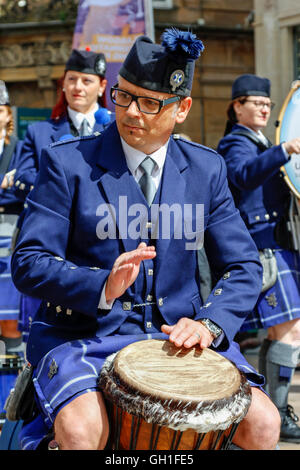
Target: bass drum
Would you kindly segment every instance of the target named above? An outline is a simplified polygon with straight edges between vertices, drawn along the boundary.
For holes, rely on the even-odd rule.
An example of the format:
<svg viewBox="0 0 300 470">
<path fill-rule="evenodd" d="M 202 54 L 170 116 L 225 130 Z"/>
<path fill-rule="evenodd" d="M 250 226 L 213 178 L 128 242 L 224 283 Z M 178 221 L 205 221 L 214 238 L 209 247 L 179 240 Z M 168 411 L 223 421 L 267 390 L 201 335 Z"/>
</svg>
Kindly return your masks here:
<svg viewBox="0 0 300 470">
<path fill-rule="evenodd" d="M 298 80 L 292 83 L 291 88 L 284 102 L 278 118 L 275 139 L 278 146 L 281 142 L 286 142 L 300 136 L 300 81 Z M 300 199 L 300 154 L 292 154 L 290 161 L 284 165 L 281 169 L 283 173 L 285 181 L 296 198 Z"/>
</svg>

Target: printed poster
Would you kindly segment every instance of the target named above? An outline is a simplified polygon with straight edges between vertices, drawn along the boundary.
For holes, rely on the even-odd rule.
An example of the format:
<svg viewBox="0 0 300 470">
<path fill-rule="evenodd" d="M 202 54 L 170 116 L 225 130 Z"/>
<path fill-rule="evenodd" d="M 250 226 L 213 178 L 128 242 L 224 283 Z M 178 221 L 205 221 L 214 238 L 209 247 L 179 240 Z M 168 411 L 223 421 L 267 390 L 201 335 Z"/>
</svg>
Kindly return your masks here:
<svg viewBox="0 0 300 470">
<path fill-rule="evenodd" d="M 113 105 L 110 103 L 109 94 L 109 90 L 117 81 L 118 72 L 128 52 L 138 36 L 143 35 L 148 35 L 153 41 L 154 39 L 152 0 L 79 0 L 78 11 L 76 24 L 74 32 L 72 49 L 84 49 L 88 46 L 92 52 L 104 52 L 107 62 L 107 71 L 106 76 L 108 83 L 106 95 L 109 109 L 113 109 Z"/>
</svg>

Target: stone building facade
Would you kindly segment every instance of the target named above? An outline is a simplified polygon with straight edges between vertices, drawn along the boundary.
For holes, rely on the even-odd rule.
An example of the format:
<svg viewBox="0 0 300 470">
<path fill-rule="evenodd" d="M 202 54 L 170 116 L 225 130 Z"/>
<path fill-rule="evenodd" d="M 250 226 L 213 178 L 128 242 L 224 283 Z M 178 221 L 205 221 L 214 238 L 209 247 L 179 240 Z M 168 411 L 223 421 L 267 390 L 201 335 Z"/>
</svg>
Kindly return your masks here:
<svg viewBox="0 0 300 470">
<path fill-rule="evenodd" d="M 215 149 L 223 134 L 226 118 L 226 110 L 230 97 L 232 81 L 240 74 L 254 72 L 255 65 L 254 48 L 254 31 L 252 26 L 253 8 L 254 0 L 172 0 L 154 1 L 154 28 L 157 41 L 165 27 L 174 26 L 191 30 L 204 42 L 205 50 L 196 67 L 194 85 L 192 93 L 193 106 L 186 122 L 180 128 L 180 132 L 187 134 L 194 140 Z M 9 0 L 0 0 L 0 79 L 6 80 L 13 104 L 20 107 L 50 108 L 54 105 L 57 95 L 57 82 L 63 74 L 64 64 L 70 52 L 76 16 L 74 12 L 74 0 L 69 0 L 70 8 L 63 19 L 55 16 L 50 4 L 56 5 L 57 12 L 61 14 L 59 3 L 65 6 L 68 2 L 53 2 L 53 0 L 27 0 L 27 4 L 45 6 L 38 19 L 34 16 L 34 8 L 17 17 L 9 16 L 5 19 L 8 11 L 1 10 L 1 4 L 9 5 Z"/>
<path fill-rule="evenodd" d="M 266 133 L 270 139 L 274 141 L 275 135 L 275 123 L 291 86 L 293 81 L 300 78 L 300 4 L 299 0 L 254 0 L 255 14 L 255 20 L 253 24 L 254 31 L 255 51 L 255 70 L 258 75 L 268 77 L 272 83 L 272 99 L 276 104 L 269 122 L 268 128 Z"/>
</svg>

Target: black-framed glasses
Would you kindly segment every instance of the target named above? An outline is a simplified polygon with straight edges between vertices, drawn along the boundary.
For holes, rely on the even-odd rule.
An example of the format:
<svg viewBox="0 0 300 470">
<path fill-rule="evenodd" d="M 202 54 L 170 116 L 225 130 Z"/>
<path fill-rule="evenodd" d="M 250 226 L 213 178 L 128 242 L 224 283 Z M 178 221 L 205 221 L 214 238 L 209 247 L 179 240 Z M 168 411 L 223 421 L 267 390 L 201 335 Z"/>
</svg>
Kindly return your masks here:
<svg viewBox="0 0 300 470">
<path fill-rule="evenodd" d="M 246 102 L 253 103 L 255 107 L 259 109 L 264 109 L 262 108 L 266 107 L 270 110 L 272 110 L 274 108 L 275 104 L 274 102 L 263 102 L 265 101 L 255 100 L 245 99 L 241 101 L 242 103 L 242 104 Z"/>
<path fill-rule="evenodd" d="M 164 106 L 178 101 L 182 98 L 180 96 L 176 96 L 163 100 L 158 99 L 145 96 L 141 96 L 135 95 L 124 90 L 120 89 L 116 86 L 113 86 L 110 91 L 110 96 L 113 103 L 118 106 L 126 108 L 130 106 L 133 100 L 135 101 L 140 112 L 148 114 L 158 114 Z"/>
</svg>

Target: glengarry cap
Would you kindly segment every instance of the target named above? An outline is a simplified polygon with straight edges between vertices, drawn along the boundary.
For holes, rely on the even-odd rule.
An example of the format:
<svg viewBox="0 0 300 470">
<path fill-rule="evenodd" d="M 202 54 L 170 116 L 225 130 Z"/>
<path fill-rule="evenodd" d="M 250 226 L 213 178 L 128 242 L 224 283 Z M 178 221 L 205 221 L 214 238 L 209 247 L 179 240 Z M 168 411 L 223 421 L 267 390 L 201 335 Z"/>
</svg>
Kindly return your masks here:
<svg viewBox="0 0 300 470">
<path fill-rule="evenodd" d="M 190 96 L 192 88 L 195 62 L 204 50 L 204 46 L 201 40 L 197 39 L 195 35 L 190 32 L 182 31 L 175 28 L 169 28 L 163 33 L 161 45 L 154 43 L 151 39 L 146 36 L 139 36 L 133 45 L 119 71 L 119 75 L 129 82 L 146 89 L 184 96 Z"/>
</svg>

